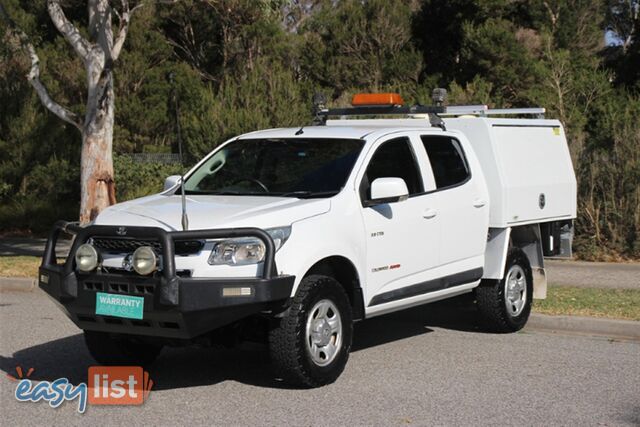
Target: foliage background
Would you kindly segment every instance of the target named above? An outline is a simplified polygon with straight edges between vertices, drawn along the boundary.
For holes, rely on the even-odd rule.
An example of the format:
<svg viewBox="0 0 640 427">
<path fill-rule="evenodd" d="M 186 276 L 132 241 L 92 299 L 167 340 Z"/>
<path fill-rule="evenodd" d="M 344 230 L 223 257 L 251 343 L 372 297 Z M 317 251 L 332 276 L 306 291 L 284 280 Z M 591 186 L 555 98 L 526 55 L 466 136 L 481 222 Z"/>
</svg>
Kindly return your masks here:
<svg viewBox="0 0 640 427">
<path fill-rule="evenodd" d="M 327 94 L 332 105 L 346 105 L 354 91 L 401 91 L 406 101 L 428 104 L 431 90 L 436 86 L 449 88 L 450 103 L 485 103 L 493 107 L 545 106 L 549 117 L 560 119 L 566 127 L 579 185 L 579 209 L 575 246 L 581 258 L 640 258 L 640 57 L 638 0 L 183 0 L 169 4 L 149 1 L 135 15 L 125 49 L 115 69 L 116 95 L 115 163 L 118 200 L 125 200 L 159 190 L 164 176 L 181 171 L 183 166 L 133 163 L 126 153 L 177 151 L 172 89 L 166 74 L 174 72 L 187 160 L 184 169 L 232 135 L 263 128 L 299 125 L 310 121 L 311 95 L 318 90 Z M 78 212 L 80 135 L 44 109 L 24 77 L 29 62 L 0 26 L 0 229 L 44 232 L 56 218 L 75 218 Z M 80 112 L 85 99 L 83 66 L 49 21 L 44 0 L 2 0 L 16 22 L 32 37 L 41 59 L 42 78 L 56 99 Z M 62 0 L 64 10 L 83 32 L 86 25 L 86 3 L 81 0 Z"/>
</svg>

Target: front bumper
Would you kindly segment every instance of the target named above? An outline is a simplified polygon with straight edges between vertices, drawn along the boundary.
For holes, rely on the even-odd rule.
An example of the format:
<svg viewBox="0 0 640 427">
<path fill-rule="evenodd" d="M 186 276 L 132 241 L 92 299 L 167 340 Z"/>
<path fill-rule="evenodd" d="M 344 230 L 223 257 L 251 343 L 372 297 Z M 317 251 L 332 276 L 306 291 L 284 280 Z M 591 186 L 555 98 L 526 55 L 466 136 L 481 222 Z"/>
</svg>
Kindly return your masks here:
<svg viewBox="0 0 640 427">
<path fill-rule="evenodd" d="M 277 313 L 283 311 L 288 305 L 295 277 L 286 275 L 276 276 L 273 241 L 267 233 L 259 229 L 247 228 L 170 232 L 154 227 L 134 227 L 96 226 L 81 227 L 73 223 L 57 222 L 49 238 L 39 273 L 39 287 L 52 297 L 72 321 L 81 329 L 128 334 L 187 339 L 193 338 L 256 313 L 265 312 Z M 262 277 L 225 279 L 215 278 L 185 278 L 176 276 L 174 257 L 174 240 L 193 238 L 206 239 L 235 237 L 251 236 L 260 238 L 265 243 L 266 251 Z M 162 274 L 147 277 L 134 274 L 81 273 L 75 270 L 73 255 L 78 246 L 94 236 L 121 236 L 124 230 L 128 237 L 139 239 L 154 238 L 161 242 L 163 261 Z M 144 298 L 143 319 L 131 319 L 96 314 L 96 298 L 98 292 L 104 293 L 135 296 Z M 56 264 L 55 247 L 59 235 L 62 231 L 76 235 L 70 254 L 64 265 Z M 233 292 L 241 287 L 243 292 Z"/>
</svg>

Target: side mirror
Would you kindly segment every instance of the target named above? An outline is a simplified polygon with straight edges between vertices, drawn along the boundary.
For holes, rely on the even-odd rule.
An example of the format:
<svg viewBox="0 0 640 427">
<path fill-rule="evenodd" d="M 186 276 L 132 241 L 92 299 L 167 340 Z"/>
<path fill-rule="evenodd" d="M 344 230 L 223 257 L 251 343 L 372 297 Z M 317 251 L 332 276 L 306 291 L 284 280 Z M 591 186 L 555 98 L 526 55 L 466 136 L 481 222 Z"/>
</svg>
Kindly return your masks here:
<svg viewBox="0 0 640 427">
<path fill-rule="evenodd" d="M 365 202 L 365 206 L 373 206 L 377 205 L 397 202 L 405 200 L 408 198 L 408 190 L 405 182 L 403 179 L 394 177 L 387 177 L 383 178 L 378 178 L 373 181 L 371 185 L 371 199 Z"/>
<path fill-rule="evenodd" d="M 170 176 L 165 179 L 163 191 L 166 191 L 172 188 L 177 185 L 180 181 L 182 176 L 178 175 L 173 175 L 171 176 Z"/>
</svg>

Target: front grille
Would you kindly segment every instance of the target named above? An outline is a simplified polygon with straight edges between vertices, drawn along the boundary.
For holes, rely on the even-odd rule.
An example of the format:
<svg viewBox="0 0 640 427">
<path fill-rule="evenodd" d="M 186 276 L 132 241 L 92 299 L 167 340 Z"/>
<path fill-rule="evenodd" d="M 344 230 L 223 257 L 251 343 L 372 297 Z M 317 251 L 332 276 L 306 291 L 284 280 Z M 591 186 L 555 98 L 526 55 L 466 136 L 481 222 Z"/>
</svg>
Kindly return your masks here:
<svg viewBox="0 0 640 427">
<path fill-rule="evenodd" d="M 94 246 L 102 251 L 112 253 L 133 253 L 138 247 L 145 246 L 151 246 L 159 252 L 161 252 L 161 243 L 155 240 L 146 240 L 132 239 L 118 238 L 94 237 L 91 242 Z"/>
<path fill-rule="evenodd" d="M 92 244 L 101 251 L 108 253 L 120 254 L 125 253 L 133 253 L 138 247 L 145 246 L 152 246 L 158 253 L 162 252 L 161 244 L 158 240 L 148 239 L 116 238 L 114 237 L 92 237 Z M 174 241 L 175 251 L 175 255 L 182 256 L 186 256 L 196 254 L 204 247 L 204 241 L 195 240 Z"/>
</svg>

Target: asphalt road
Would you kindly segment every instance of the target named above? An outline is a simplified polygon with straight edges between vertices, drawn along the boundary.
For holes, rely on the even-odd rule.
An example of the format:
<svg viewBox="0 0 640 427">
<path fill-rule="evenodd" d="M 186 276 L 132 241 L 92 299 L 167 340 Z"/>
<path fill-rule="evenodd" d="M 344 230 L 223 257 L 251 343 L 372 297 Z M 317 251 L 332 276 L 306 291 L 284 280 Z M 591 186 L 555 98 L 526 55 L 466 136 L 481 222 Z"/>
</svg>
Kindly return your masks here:
<svg viewBox="0 0 640 427">
<path fill-rule="evenodd" d="M 15 383 L 4 377 L 0 378 L 0 424 L 4 426 L 44 424 L 61 425 L 190 425 L 459 425 L 640 425 L 640 343 L 526 331 L 509 335 L 486 334 L 476 328 L 472 311 L 459 315 L 464 300 L 446 304 L 439 303 L 363 322 L 356 327 L 354 349 L 346 370 L 335 384 L 313 390 L 291 390 L 273 378 L 264 349 L 256 346 L 232 350 L 186 348 L 165 350 L 150 374 L 156 385 L 144 406 L 124 407 L 89 406 L 85 414 L 77 414 L 75 401 L 54 409 L 43 402 L 31 403 L 18 402 L 13 395 Z M 92 363 L 79 332 L 40 290 L 28 293 L 0 293 L 0 370 L 15 376 L 15 365 L 36 369 L 31 378 L 53 380 L 65 376 L 75 383 L 86 381 L 87 369 Z"/>
<path fill-rule="evenodd" d="M 47 238 L 23 238 L 18 237 L 14 238 L 0 238 L 0 256 L 34 256 L 41 257 L 44 251 L 45 246 L 47 242 Z M 58 257 L 66 257 L 70 249 L 71 241 L 61 237 L 58 241 L 56 251 Z"/>
</svg>

